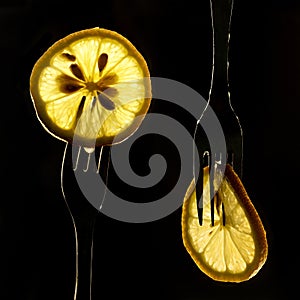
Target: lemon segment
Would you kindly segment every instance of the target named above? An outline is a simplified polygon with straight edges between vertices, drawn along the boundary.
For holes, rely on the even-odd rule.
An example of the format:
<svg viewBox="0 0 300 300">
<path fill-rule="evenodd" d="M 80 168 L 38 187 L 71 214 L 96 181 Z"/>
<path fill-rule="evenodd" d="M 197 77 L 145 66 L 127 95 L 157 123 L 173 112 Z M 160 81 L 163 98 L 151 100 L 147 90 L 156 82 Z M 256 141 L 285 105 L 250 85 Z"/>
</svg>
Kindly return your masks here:
<svg viewBox="0 0 300 300">
<path fill-rule="evenodd" d="M 199 223 L 194 180 L 191 184 L 186 194 L 184 201 L 182 215 L 182 233 L 184 245 L 194 261 L 203 272 L 213 279 L 218 281 L 239 282 L 247 280 L 254 276 L 260 269 L 265 262 L 267 257 L 268 248 L 265 231 L 260 219 L 241 182 L 230 166 L 228 165 L 223 179 L 215 196 L 214 203 L 214 226 L 211 225 L 211 218 L 209 182 L 209 172 L 208 168 L 204 168 L 203 195 L 203 222 L 201 226 Z M 214 182 L 220 182 L 221 173 L 216 172 Z"/>
<path fill-rule="evenodd" d="M 30 90 L 37 116 L 45 128 L 56 137 L 71 143 L 75 134 L 84 146 L 89 146 L 94 143 L 98 146 L 120 142 L 127 138 L 138 128 L 149 108 L 151 100 L 151 85 L 149 71 L 145 60 L 137 50 L 126 38 L 115 32 L 100 28 L 93 28 L 74 33 L 57 42 L 47 50 L 34 66 L 30 79 Z"/>
</svg>

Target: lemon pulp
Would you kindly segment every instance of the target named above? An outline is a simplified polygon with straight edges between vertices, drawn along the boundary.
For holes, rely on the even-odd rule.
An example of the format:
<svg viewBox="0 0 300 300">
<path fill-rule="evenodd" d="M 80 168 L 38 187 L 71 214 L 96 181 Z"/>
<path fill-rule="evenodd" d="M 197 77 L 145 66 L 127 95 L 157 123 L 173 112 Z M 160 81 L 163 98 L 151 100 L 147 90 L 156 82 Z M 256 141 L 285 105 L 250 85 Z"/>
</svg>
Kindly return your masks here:
<svg viewBox="0 0 300 300">
<path fill-rule="evenodd" d="M 137 50 L 126 38 L 115 32 L 100 28 L 93 28 L 74 33 L 57 42 L 47 50 L 34 66 L 30 80 L 30 91 L 38 118 L 47 130 L 58 138 L 71 142 L 75 133 L 84 145 L 94 144 L 101 145 L 120 142 L 132 134 L 139 126 L 149 107 L 151 99 L 151 88 L 149 71 L 145 60 Z"/>
<path fill-rule="evenodd" d="M 195 190 L 195 185 L 194 180 L 190 186 L 184 200 L 182 216 L 182 232 L 184 245 L 191 256 L 199 268 L 206 274 L 213 279 L 218 281 L 239 282 L 247 280 L 254 276 L 261 268 L 266 261 L 268 249 L 265 231 L 259 216 L 249 198 L 240 180 L 229 164 L 226 168 L 225 175 L 214 198 L 214 227 L 211 223 L 210 195 L 209 186 L 209 172 L 208 168 L 204 168 L 203 209 L 203 222 L 201 226 L 199 223 L 197 205 Z M 221 175 L 216 173 L 215 183 L 219 180 Z"/>
</svg>

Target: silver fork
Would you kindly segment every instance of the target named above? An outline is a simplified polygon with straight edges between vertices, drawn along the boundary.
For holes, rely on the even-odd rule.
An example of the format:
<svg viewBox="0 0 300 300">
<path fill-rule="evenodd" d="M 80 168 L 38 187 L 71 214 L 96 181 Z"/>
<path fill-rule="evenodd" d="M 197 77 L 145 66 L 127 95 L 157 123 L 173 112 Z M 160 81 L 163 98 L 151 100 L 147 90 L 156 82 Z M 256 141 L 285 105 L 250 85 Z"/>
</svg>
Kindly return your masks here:
<svg viewBox="0 0 300 300">
<path fill-rule="evenodd" d="M 91 204 L 86 198 L 79 186 L 76 176 L 84 177 L 85 182 L 88 183 L 90 178 L 94 178 L 95 172 L 102 176 L 104 181 L 107 183 L 107 178 L 109 163 L 109 154 L 103 160 L 104 147 L 93 149 L 88 149 L 81 146 L 66 144 L 62 162 L 61 175 L 61 184 L 62 192 L 72 219 L 74 227 L 76 251 L 76 268 L 75 281 L 74 300 L 91 300 L 92 296 L 92 273 L 93 251 L 93 237 L 96 219 L 97 216 L 105 197 L 105 190 L 102 192 L 103 196 L 99 198 L 99 202 Z M 101 171 L 100 169 L 101 162 Z"/>
<path fill-rule="evenodd" d="M 201 120 L 205 115 L 205 110 L 197 124 L 195 132 L 195 142 L 199 155 L 200 165 L 199 170 L 195 170 L 195 175 L 199 173 L 196 183 L 196 194 L 199 222 L 202 226 L 203 218 L 203 198 L 201 198 L 203 191 L 203 169 L 206 165 L 211 169 L 216 169 L 221 164 L 225 165 L 230 164 L 241 179 L 242 175 L 243 145 L 243 134 L 241 125 L 237 116 L 233 109 L 230 99 L 228 76 L 228 60 L 230 28 L 233 4 L 233 0 L 210 0 L 210 4 L 213 32 L 213 66 L 211 86 L 210 90 L 208 103 L 215 113 L 220 123 L 223 130 L 226 144 L 227 154 L 221 157 L 221 153 L 211 153 L 209 144 L 206 136 L 203 130 L 199 124 L 201 124 Z M 214 187 L 214 180 L 210 177 L 211 221 L 211 225 L 214 226 L 214 209 L 216 198 Z M 225 209 L 223 203 L 221 203 L 223 224 L 225 224 Z"/>
</svg>

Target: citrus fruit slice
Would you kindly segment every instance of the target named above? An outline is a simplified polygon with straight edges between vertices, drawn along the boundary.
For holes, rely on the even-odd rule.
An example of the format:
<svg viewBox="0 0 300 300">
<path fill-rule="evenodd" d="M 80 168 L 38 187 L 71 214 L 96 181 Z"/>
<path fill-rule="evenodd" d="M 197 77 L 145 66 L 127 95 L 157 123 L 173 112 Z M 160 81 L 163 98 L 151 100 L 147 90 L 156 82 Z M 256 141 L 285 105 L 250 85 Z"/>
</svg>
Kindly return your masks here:
<svg viewBox="0 0 300 300">
<path fill-rule="evenodd" d="M 88 146 L 118 143 L 130 136 L 139 126 L 148 110 L 151 100 L 151 85 L 149 71 L 146 61 L 130 41 L 116 32 L 100 28 L 92 28 L 73 33 L 54 43 L 38 60 L 33 68 L 30 79 L 30 92 L 38 118 L 46 130 L 58 138 L 71 143 L 75 134 L 82 145 Z"/>
<path fill-rule="evenodd" d="M 261 269 L 267 258 L 268 248 L 265 229 L 257 212 L 249 198 L 241 181 L 230 165 L 227 164 L 223 179 L 220 171 L 215 173 L 214 184 L 219 180 L 221 183 L 214 198 L 214 226 L 211 225 L 211 218 L 209 184 L 209 171 L 208 167 L 204 168 L 203 197 L 203 222 L 201 227 L 199 223 L 195 190 L 195 182 L 193 181 L 189 187 L 184 199 L 182 214 L 182 234 L 184 246 L 201 271 L 216 281 L 233 282 L 240 282 L 248 280 L 252 277 Z"/>
</svg>

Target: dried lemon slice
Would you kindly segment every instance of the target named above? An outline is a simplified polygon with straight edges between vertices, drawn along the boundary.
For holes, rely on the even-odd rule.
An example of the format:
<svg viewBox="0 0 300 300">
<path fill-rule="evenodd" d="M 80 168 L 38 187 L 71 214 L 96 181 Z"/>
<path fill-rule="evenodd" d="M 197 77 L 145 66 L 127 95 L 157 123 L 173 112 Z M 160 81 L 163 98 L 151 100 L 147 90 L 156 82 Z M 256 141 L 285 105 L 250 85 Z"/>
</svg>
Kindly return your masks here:
<svg viewBox="0 0 300 300">
<path fill-rule="evenodd" d="M 42 55 L 33 68 L 30 79 L 30 92 L 38 118 L 47 130 L 56 137 L 68 142 L 72 142 L 75 131 L 78 138 L 83 145 L 94 145 L 98 146 L 120 142 L 132 134 L 139 126 L 148 110 L 151 100 L 151 87 L 149 71 L 145 60 L 129 40 L 116 32 L 100 28 L 92 28 L 71 34 L 60 40 L 53 45 Z"/>
<path fill-rule="evenodd" d="M 265 230 L 258 214 L 249 198 L 241 181 L 230 165 L 227 164 L 224 177 L 214 198 L 214 216 L 215 214 L 214 226 L 211 225 L 210 209 L 209 176 L 209 171 L 207 167 L 204 169 L 203 210 L 203 225 L 200 227 L 198 216 L 194 180 L 190 185 L 184 199 L 182 214 L 182 233 L 184 245 L 191 256 L 201 271 L 216 281 L 233 282 L 240 282 L 248 280 L 252 277 L 261 269 L 267 258 L 268 248 Z M 214 179 L 216 183 L 220 179 L 221 174 L 216 173 Z"/>
</svg>

